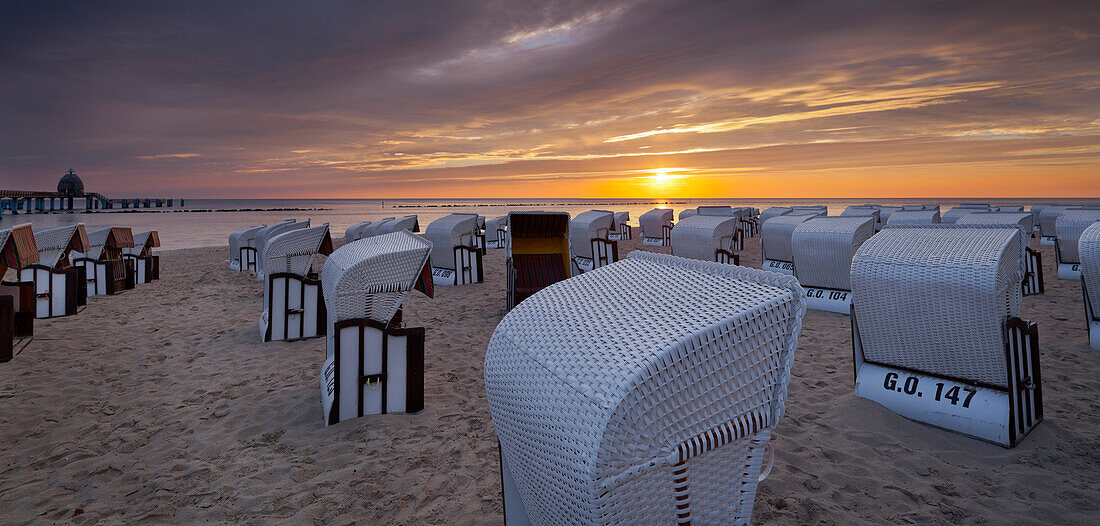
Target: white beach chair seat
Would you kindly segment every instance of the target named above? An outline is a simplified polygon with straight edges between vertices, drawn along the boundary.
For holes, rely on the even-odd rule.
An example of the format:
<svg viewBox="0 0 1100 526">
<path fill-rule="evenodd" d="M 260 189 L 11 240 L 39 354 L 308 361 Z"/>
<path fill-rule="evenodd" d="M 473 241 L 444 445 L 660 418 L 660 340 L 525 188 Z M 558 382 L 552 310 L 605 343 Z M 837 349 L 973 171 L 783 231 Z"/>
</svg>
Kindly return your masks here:
<svg viewBox="0 0 1100 526">
<path fill-rule="evenodd" d="M 498 325 L 489 344 L 484 365 L 487 398 L 500 445 L 506 521 L 510 524 L 628 524 L 749 523 L 769 433 L 783 414 L 792 359 L 806 304 L 795 279 L 753 269 L 634 251 L 627 259 L 551 286 L 513 309 Z"/>
<path fill-rule="evenodd" d="M 743 249 L 743 239 L 738 216 L 712 215 L 699 214 L 691 217 L 684 218 L 677 222 L 671 233 L 671 246 L 672 254 L 678 257 L 736 265 L 740 263 L 739 258 L 734 252 Z"/>
<path fill-rule="evenodd" d="M 583 272 L 618 261 L 618 246 L 617 241 L 610 239 L 614 220 L 614 212 L 605 210 L 591 210 L 578 214 L 570 220 L 569 229 L 569 242 L 578 268 Z"/>
<path fill-rule="evenodd" d="M 887 221 L 887 225 L 918 225 L 937 224 L 941 222 L 939 211 L 935 210 L 911 210 L 903 209 L 892 213 Z"/>
<path fill-rule="evenodd" d="M 435 285 L 459 285 L 483 282 L 483 269 L 482 252 L 476 240 L 480 236 L 477 224 L 478 218 L 477 214 L 456 213 L 442 217 L 429 224 L 425 230 L 424 237 L 432 243 L 431 256 L 432 274 Z"/>
<path fill-rule="evenodd" d="M 772 217 L 763 223 L 761 227 L 761 239 L 762 269 L 792 275 L 794 274 L 794 266 L 791 248 L 791 237 L 796 227 L 802 223 L 814 218 L 817 214 L 805 214 L 799 215 L 788 214 L 780 216 Z"/>
<path fill-rule="evenodd" d="M 1085 313 L 1091 349 L 1100 350 L 1100 222 L 1094 222 L 1084 229 L 1080 236 L 1078 243 L 1078 252 L 1080 260 L 1081 283 L 1083 291 Z"/>
<path fill-rule="evenodd" d="M 1056 234 L 1055 245 L 1059 279 L 1080 280 L 1080 259 L 1078 251 L 1078 242 L 1083 231 L 1092 224 L 1100 220 L 1100 210 L 1084 209 L 1067 209 L 1056 218 Z"/>
<path fill-rule="evenodd" d="M 904 416 L 1010 447 L 1016 444 L 1042 417 L 1036 326 L 1019 319 L 1025 248 L 1019 226 L 908 225 L 888 227 L 861 245 L 852 262 L 853 320 L 857 395 L 880 403 Z"/>
<path fill-rule="evenodd" d="M 837 217 L 819 217 L 797 224 L 791 234 L 791 252 L 795 275 L 806 291 L 808 307 L 844 314 L 850 314 L 851 298 L 851 263 L 856 250 L 875 233 L 874 228 L 875 222 L 873 216 L 841 216 Z"/>
<path fill-rule="evenodd" d="M 941 217 L 941 223 L 954 223 L 959 219 L 969 214 L 980 212 L 987 212 L 991 210 L 991 207 L 987 204 L 982 204 L 964 203 L 943 213 Z"/>
<path fill-rule="evenodd" d="M 325 262 L 321 278 L 328 315 L 326 357 L 321 376 L 323 420 L 328 425 L 367 414 L 394 412 L 415 412 L 423 409 L 423 375 L 424 329 L 401 327 L 398 311 L 405 296 L 419 285 L 431 297 L 430 255 L 432 242 L 403 230 L 366 238 L 348 244 L 333 252 Z"/>
<path fill-rule="evenodd" d="M 274 236 L 266 242 L 264 253 L 264 307 L 259 324 L 262 342 L 281 340 L 291 341 L 324 335 L 326 315 L 320 281 L 310 271 L 314 255 L 329 255 L 333 249 L 328 223 L 315 227 L 295 229 Z"/>
<path fill-rule="evenodd" d="M 613 215 L 613 220 L 611 230 L 609 234 L 609 239 L 616 240 L 627 240 L 632 239 L 632 232 L 629 223 L 629 211 L 624 211 L 622 212 L 615 212 Z"/>
<path fill-rule="evenodd" d="M 486 219 L 485 229 L 486 243 L 487 248 L 497 249 L 501 249 L 505 248 L 505 244 L 508 226 L 508 215 Z"/>
<path fill-rule="evenodd" d="M 1041 253 L 1029 247 L 1033 231 L 1032 214 L 1024 212 L 975 212 L 959 218 L 954 224 L 958 226 L 995 226 L 1016 227 L 1020 229 L 1021 241 L 1024 248 L 1026 269 L 1025 267 L 1022 289 L 1023 296 L 1035 295 L 1044 293 L 1045 287 Z"/>
<path fill-rule="evenodd" d="M 643 241 L 643 245 L 650 246 L 669 246 L 671 231 L 673 227 L 673 209 L 657 208 L 646 212 L 639 217 L 639 224 Z"/>
<path fill-rule="evenodd" d="M 265 250 L 268 243 L 271 239 L 283 233 L 291 231 L 310 227 L 310 220 L 308 219 L 302 222 L 298 222 L 292 218 L 279 223 L 263 228 L 256 233 L 253 242 L 255 246 L 257 258 L 257 280 L 264 281 Z"/>
</svg>

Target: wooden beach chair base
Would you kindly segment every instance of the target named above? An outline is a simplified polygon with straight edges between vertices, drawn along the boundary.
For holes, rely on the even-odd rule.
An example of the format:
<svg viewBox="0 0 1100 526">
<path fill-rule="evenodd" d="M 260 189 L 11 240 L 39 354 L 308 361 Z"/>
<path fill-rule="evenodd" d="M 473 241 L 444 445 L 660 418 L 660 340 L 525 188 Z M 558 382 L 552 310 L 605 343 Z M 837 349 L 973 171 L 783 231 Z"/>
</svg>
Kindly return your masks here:
<svg viewBox="0 0 1100 526">
<path fill-rule="evenodd" d="M 575 257 L 574 262 L 581 273 L 586 272 L 618 261 L 618 244 L 616 240 L 594 238 L 590 241 L 593 258 Z"/>
<path fill-rule="evenodd" d="M 275 273 L 268 277 L 267 292 L 267 307 L 261 316 L 260 327 L 262 342 L 277 341 L 293 341 L 323 336 L 327 328 L 325 307 L 320 280 L 312 277 L 304 277 L 290 273 Z"/>
<path fill-rule="evenodd" d="M 323 367 L 321 380 L 323 416 L 326 425 L 371 414 L 402 413 L 420 412 L 424 406 L 424 343 L 425 329 L 421 327 L 409 328 L 396 327 L 392 322 L 388 326 L 370 319 L 360 318 L 336 322 L 330 342 L 331 352 Z"/>
<path fill-rule="evenodd" d="M 1005 349 L 1009 383 L 1008 388 L 930 374 L 890 365 L 870 362 L 865 359 L 860 339 L 854 308 L 851 312 L 855 374 L 856 396 L 871 400 L 906 418 L 1010 448 L 1018 444 L 1043 418 L 1043 410 L 1037 326 L 1015 317 L 1008 319 L 1005 325 Z"/>
<path fill-rule="evenodd" d="M 80 287 L 82 273 L 76 267 L 63 270 L 55 269 L 40 265 L 33 265 L 20 270 L 20 280 L 32 283 L 35 297 L 34 302 L 34 317 L 41 319 L 77 314 L 78 291 Z"/>
</svg>

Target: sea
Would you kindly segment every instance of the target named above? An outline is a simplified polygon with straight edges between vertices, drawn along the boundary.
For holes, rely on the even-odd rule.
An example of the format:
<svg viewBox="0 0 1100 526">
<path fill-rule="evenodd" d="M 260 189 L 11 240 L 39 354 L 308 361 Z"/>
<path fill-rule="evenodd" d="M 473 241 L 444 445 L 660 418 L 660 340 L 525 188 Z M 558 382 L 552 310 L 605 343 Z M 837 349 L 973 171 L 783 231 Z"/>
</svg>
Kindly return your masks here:
<svg viewBox="0 0 1100 526">
<path fill-rule="evenodd" d="M 742 199 L 730 198 L 708 199 L 516 199 L 187 199 L 184 205 L 170 208 L 55 211 L 42 213 L 3 214 L 0 218 L 0 229 L 26 223 L 32 224 L 34 229 L 43 229 L 83 222 L 89 231 L 112 226 L 130 226 L 135 233 L 151 230 L 158 230 L 163 250 L 218 246 L 226 246 L 229 233 L 249 226 L 274 223 L 290 218 L 301 220 L 310 219 L 314 225 L 329 223 L 334 239 L 342 238 L 346 227 L 360 222 L 416 214 L 422 230 L 433 220 L 452 213 L 475 213 L 488 217 L 505 215 L 511 211 L 541 210 L 566 212 L 572 215 L 594 209 L 630 212 L 631 225 L 637 226 L 637 219 L 642 213 L 657 207 L 673 208 L 677 214 L 683 209 L 706 205 L 748 206 L 763 209 L 774 206 L 826 205 L 830 215 L 839 215 L 847 206 L 868 203 L 897 206 L 916 204 L 940 204 L 943 212 L 961 203 L 988 203 L 992 205 L 1023 205 L 1025 209 L 1033 204 L 1100 204 L 1100 199 L 1031 199 L 1025 200 L 968 198 L 964 199 L 920 198 L 894 199 Z M 81 208 L 85 202 L 79 199 L 73 204 Z"/>
</svg>

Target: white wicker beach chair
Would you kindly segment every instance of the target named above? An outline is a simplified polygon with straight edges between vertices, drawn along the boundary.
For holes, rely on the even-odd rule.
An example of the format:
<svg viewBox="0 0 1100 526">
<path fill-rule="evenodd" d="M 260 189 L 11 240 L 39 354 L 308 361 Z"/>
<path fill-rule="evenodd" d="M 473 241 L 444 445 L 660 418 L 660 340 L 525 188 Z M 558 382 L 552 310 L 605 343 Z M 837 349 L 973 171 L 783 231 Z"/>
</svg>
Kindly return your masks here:
<svg viewBox="0 0 1100 526">
<path fill-rule="evenodd" d="M 852 321 L 856 376 L 856 395 L 878 402 L 902 416 L 1006 446 L 1013 447 L 1043 418 L 1037 327 L 1019 318 L 1024 249 L 1019 227 L 990 227 L 943 225 L 908 225 L 887 228 L 864 243 L 855 255 L 852 266 L 853 316 Z"/>
<path fill-rule="evenodd" d="M 740 222 L 741 230 L 745 237 L 754 237 L 758 235 L 760 226 L 759 213 L 757 209 L 749 207 L 734 207 L 734 209 L 740 217 Z"/>
<path fill-rule="evenodd" d="M 874 229 L 876 232 L 882 229 L 884 225 L 881 215 L 880 207 L 872 205 L 853 205 L 845 208 L 840 215 L 842 217 L 872 217 L 874 220 Z"/>
<path fill-rule="evenodd" d="M 991 210 L 991 206 L 987 204 L 969 203 L 963 203 L 958 206 L 953 208 L 942 214 L 941 218 L 941 223 L 953 224 L 960 218 L 969 214 L 979 212 L 987 212 Z"/>
<path fill-rule="evenodd" d="M 1048 246 L 1056 246 L 1055 242 L 1057 233 L 1056 224 L 1058 217 L 1070 209 L 1079 208 L 1074 205 L 1047 205 L 1042 208 L 1039 214 L 1040 236 L 1040 244 Z"/>
<path fill-rule="evenodd" d="M 476 224 L 477 226 L 476 234 L 474 238 L 475 245 L 479 250 L 482 256 L 487 255 L 487 247 L 485 231 L 486 227 L 486 217 L 478 215 Z"/>
<path fill-rule="evenodd" d="M 1041 254 L 1038 250 L 1034 250 L 1029 246 L 1033 231 L 1032 214 L 1025 212 L 975 212 L 959 218 L 954 224 L 958 226 L 1006 226 L 1017 227 L 1021 228 L 1022 243 L 1024 247 L 1026 265 L 1022 289 L 1023 296 L 1041 294 L 1045 292 L 1044 277 Z"/>
<path fill-rule="evenodd" d="M 407 230 L 411 232 L 420 232 L 418 220 L 416 215 L 407 215 L 399 218 L 393 218 L 381 221 L 373 231 L 374 236 L 403 230 Z"/>
<path fill-rule="evenodd" d="M 1084 299 L 1084 307 L 1091 349 L 1100 350 L 1100 222 L 1095 222 L 1085 228 L 1079 239 L 1078 250 L 1080 261 L 1081 282 Z"/>
<path fill-rule="evenodd" d="M 995 206 L 990 206 L 990 212 L 1009 213 L 1018 213 L 1025 212 L 1024 207 L 1019 205 L 999 205 Z"/>
<path fill-rule="evenodd" d="M 758 483 L 767 474 L 769 434 L 783 414 L 792 360 L 805 310 L 804 295 L 794 278 L 747 268 L 634 251 L 624 260 L 552 286 L 518 306 L 498 324 L 487 349 L 484 369 L 487 398 L 500 446 L 505 521 L 509 524 L 565 525 L 578 524 L 748 524 Z"/>
<path fill-rule="evenodd" d="M 87 296 L 104 295 L 112 295 L 134 287 L 134 270 L 123 257 L 123 249 L 134 247 L 133 233 L 129 227 L 111 227 L 87 233 L 89 244 L 88 250 L 72 253 L 74 265 L 82 266 L 85 270 Z"/>
<path fill-rule="evenodd" d="M 571 219 L 569 226 L 569 239 L 575 262 L 581 272 L 589 271 L 599 267 L 613 263 L 618 260 L 618 242 L 610 239 L 614 218 L 614 213 L 606 210 L 590 210 L 579 214 Z"/>
<path fill-rule="evenodd" d="M 828 211 L 826 205 L 807 205 L 805 206 L 792 206 L 790 215 L 828 216 Z"/>
<path fill-rule="evenodd" d="M 773 217 L 790 214 L 792 208 L 786 207 L 770 207 L 760 212 L 759 219 L 761 225 L 769 219 Z"/>
<path fill-rule="evenodd" d="M 157 230 L 134 234 L 134 247 L 123 249 L 123 257 L 134 268 L 134 284 L 144 284 L 159 279 L 159 267 L 160 257 L 154 253 L 153 249 L 161 246 Z"/>
<path fill-rule="evenodd" d="M 481 250 L 477 247 L 476 240 L 478 236 L 477 214 L 456 213 L 439 218 L 428 225 L 423 236 L 432 244 L 431 253 L 432 277 L 436 285 L 460 285 L 483 282 L 483 263 Z"/>
<path fill-rule="evenodd" d="M 791 236 L 798 225 L 817 216 L 814 215 L 798 215 L 789 214 L 770 218 L 761 225 L 761 241 L 762 269 L 794 276 L 794 265 L 791 247 Z"/>
<path fill-rule="evenodd" d="M 688 208 L 690 209 L 685 209 L 680 212 L 677 216 L 677 220 L 682 220 L 688 217 L 698 215 L 698 208 Z"/>
<path fill-rule="evenodd" d="M 345 244 L 361 239 L 363 236 L 363 232 L 368 226 L 372 224 L 372 221 L 363 221 L 349 226 L 345 231 L 345 235 L 344 240 Z"/>
<path fill-rule="evenodd" d="M 505 249 L 508 224 L 508 215 L 493 218 L 486 221 L 485 231 L 486 237 L 486 244 L 487 248 L 498 249 Z"/>
<path fill-rule="evenodd" d="M 401 323 L 400 309 L 403 299 L 414 287 L 431 297 L 433 293 L 429 254 L 433 246 L 430 242 L 403 229 L 396 232 L 365 238 L 346 245 L 331 254 L 324 264 L 322 278 L 328 321 L 326 357 L 321 376 L 323 419 L 327 425 L 369 414 L 420 411 L 424 405 L 424 327 L 406 328 Z"/>
<path fill-rule="evenodd" d="M 16 353 L 16 348 L 24 348 L 33 337 L 36 293 L 34 283 L 28 281 L 4 282 L 0 283 L 0 362 L 10 361 Z M 9 229 L 0 230 L 0 277 L 4 276 L 10 267 L 18 273 L 39 261 L 39 253 L 35 243 L 35 237 L 30 224 L 22 224 Z"/>
<path fill-rule="evenodd" d="M 616 240 L 627 240 L 632 239 L 632 231 L 629 222 L 629 211 L 624 211 L 622 212 L 615 212 L 613 216 L 612 230 L 609 234 L 609 239 Z"/>
<path fill-rule="evenodd" d="M 242 245 L 241 241 L 241 237 L 253 230 L 257 230 L 267 225 L 254 226 L 241 229 L 232 233 L 228 236 L 228 240 L 230 255 L 230 270 L 241 271 L 240 258 L 240 249 Z"/>
<path fill-rule="evenodd" d="M 34 316 L 38 318 L 49 318 L 76 314 L 79 306 L 86 304 L 87 292 L 84 266 L 73 266 L 70 256 L 73 252 L 89 251 L 90 244 L 83 222 L 78 224 L 34 232 L 34 237 L 38 252 L 38 261 L 25 266 L 19 271 L 20 281 L 31 282 L 35 293 L 35 303 Z"/>
<path fill-rule="evenodd" d="M 884 206 L 879 207 L 880 213 L 880 218 L 883 224 L 884 225 L 888 224 L 891 216 L 894 212 L 900 211 L 903 208 L 899 206 Z"/>
<path fill-rule="evenodd" d="M 241 230 L 237 238 L 237 248 L 234 250 L 231 242 L 231 251 L 236 254 L 237 266 L 233 269 L 243 272 L 247 271 L 258 272 L 258 266 L 259 254 L 256 244 L 256 236 L 269 225 L 260 225 L 251 227 Z"/>
<path fill-rule="evenodd" d="M 1078 209 L 1069 209 L 1056 218 L 1056 241 L 1055 248 L 1059 279 L 1079 280 L 1081 276 L 1080 267 L 1080 259 L 1078 249 L 1078 242 L 1083 231 L 1092 224 L 1100 220 L 1100 210 Z"/>
<path fill-rule="evenodd" d="M 940 223 L 940 215 L 938 211 L 934 210 L 900 210 L 891 214 L 887 223 L 889 226 L 898 225 L 911 225 L 934 224 Z"/>
<path fill-rule="evenodd" d="M 639 224 L 643 241 L 643 245 L 650 246 L 669 246 L 671 231 L 673 227 L 673 209 L 657 208 L 646 212 L 639 217 Z"/>
<path fill-rule="evenodd" d="M 270 239 L 285 232 L 302 229 L 310 227 L 310 219 L 301 222 L 291 219 L 264 228 L 257 232 L 253 241 L 257 257 L 256 262 L 257 281 L 265 281 L 264 272 L 266 246 Z"/>
<path fill-rule="evenodd" d="M 680 257 L 736 265 L 740 264 L 739 256 L 733 252 L 743 249 L 743 240 L 738 216 L 698 215 L 679 220 L 672 231 L 670 242 L 672 254 Z"/>
<path fill-rule="evenodd" d="M 311 270 L 314 255 L 331 255 L 333 246 L 327 223 L 316 227 L 297 229 L 276 235 L 267 241 L 264 252 L 265 285 L 264 290 L 264 308 L 258 323 L 262 342 L 281 340 L 291 341 L 324 335 L 326 315 L 320 280 Z"/>
<path fill-rule="evenodd" d="M 569 214 L 562 212 L 510 212 L 509 217 L 509 229 L 506 244 L 506 273 L 507 293 L 506 304 L 508 310 L 549 285 L 569 278 L 578 273 L 573 261 L 569 243 Z"/>
<path fill-rule="evenodd" d="M 851 309 L 852 299 L 850 276 L 852 258 L 859 247 L 875 233 L 873 216 L 845 216 L 841 217 L 818 217 L 796 225 L 791 235 L 791 251 L 796 276 L 806 293 L 808 307 L 848 315 Z"/>
</svg>

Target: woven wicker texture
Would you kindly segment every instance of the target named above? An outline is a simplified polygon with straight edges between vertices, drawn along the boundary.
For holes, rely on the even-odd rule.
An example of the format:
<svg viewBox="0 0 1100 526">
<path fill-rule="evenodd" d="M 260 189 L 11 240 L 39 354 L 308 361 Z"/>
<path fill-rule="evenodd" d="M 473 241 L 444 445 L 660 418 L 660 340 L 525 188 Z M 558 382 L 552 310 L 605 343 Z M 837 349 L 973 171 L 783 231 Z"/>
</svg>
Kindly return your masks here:
<svg viewBox="0 0 1100 526">
<path fill-rule="evenodd" d="M 517 306 L 497 326 L 487 350 L 484 376 L 488 400 L 504 459 L 509 466 L 530 518 L 536 524 L 669 524 L 677 522 L 673 471 L 683 444 L 718 427 L 751 418 L 773 427 L 783 413 L 792 359 L 805 309 L 805 297 L 794 278 L 747 268 L 634 251 L 627 259 L 548 287 Z M 699 522 L 748 522 L 767 430 L 687 461 L 692 518 Z"/>
<path fill-rule="evenodd" d="M 692 217 L 693 216 L 698 215 L 698 208 L 688 208 L 690 209 L 685 209 L 680 212 L 677 216 L 677 220 L 682 220 L 688 217 Z"/>
<path fill-rule="evenodd" d="M 418 220 L 416 215 L 407 215 L 402 217 L 391 220 L 384 223 L 375 230 L 375 235 L 384 234 L 399 231 L 403 229 L 411 232 L 415 232 L 419 230 Z"/>
<path fill-rule="evenodd" d="M 231 233 L 228 237 L 228 241 L 230 253 L 230 261 L 239 261 L 239 257 L 241 245 L 241 237 L 248 232 L 256 227 L 247 227 Z"/>
<path fill-rule="evenodd" d="M 262 279 L 264 271 L 265 258 L 264 254 L 269 240 L 280 234 L 294 230 L 310 227 L 310 219 L 303 222 L 296 222 L 294 219 L 281 222 L 261 229 L 256 235 L 253 242 L 257 251 L 258 256 L 257 261 L 257 267 L 258 279 Z"/>
<path fill-rule="evenodd" d="M 663 227 L 666 225 L 671 226 L 673 218 L 673 209 L 657 208 L 646 212 L 639 217 L 639 225 L 643 236 L 651 238 L 663 238 Z"/>
<path fill-rule="evenodd" d="M 894 213 L 901 210 L 901 207 L 895 206 L 880 206 L 880 214 L 881 220 L 884 224 L 888 223 L 889 219 L 892 215 Z"/>
<path fill-rule="evenodd" d="M 417 279 L 428 260 L 433 243 L 404 230 L 396 232 L 362 239 L 346 245 L 332 253 L 324 263 L 321 280 L 330 329 L 336 321 L 359 318 L 367 318 L 386 324 L 393 318 L 405 296 L 413 289 Z M 335 331 L 331 330 L 327 334 L 334 335 Z"/>
<path fill-rule="evenodd" d="M 812 219 L 796 226 L 791 237 L 791 248 L 796 276 L 802 285 L 844 290 L 850 290 L 850 272 L 852 259 L 857 249 L 874 234 L 874 218 L 870 216 L 860 217 L 821 217 Z"/>
<path fill-rule="evenodd" d="M 589 259 L 593 258 L 591 239 L 597 238 L 607 239 L 613 223 L 614 213 L 606 210 L 591 210 L 578 214 L 569 223 L 569 237 L 571 247 L 575 256 Z"/>
<path fill-rule="evenodd" d="M 983 212 L 979 211 L 961 217 L 956 220 L 954 224 L 963 225 L 1007 225 L 1005 226 L 1017 225 L 1024 229 L 1029 238 L 1033 229 L 1033 215 L 1027 212 Z"/>
<path fill-rule="evenodd" d="M 761 227 L 761 242 L 763 254 L 767 259 L 782 261 L 793 261 L 791 246 L 791 237 L 795 228 L 800 224 L 815 217 L 811 215 L 796 215 L 788 214 L 771 218 L 764 222 Z"/>
<path fill-rule="evenodd" d="M 1041 209 L 1039 220 L 1040 228 L 1040 234 L 1043 236 L 1056 236 L 1056 222 L 1059 216 L 1068 210 L 1076 207 L 1073 205 L 1047 205 Z"/>
<path fill-rule="evenodd" d="M 434 221 L 427 226 L 423 236 L 430 241 L 432 245 L 430 256 L 433 267 L 456 270 L 454 247 L 459 246 L 473 246 L 475 233 L 477 229 L 477 214 L 450 214 Z"/>
<path fill-rule="evenodd" d="M 1083 231 L 1092 224 L 1100 220 L 1100 210 L 1087 210 L 1069 209 L 1059 216 L 1056 221 L 1057 243 L 1061 262 L 1070 263 L 1079 263 L 1078 242 Z"/>
<path fill-rule="evenodd" d="M 1030 212 L 1032 213 L 1034 222 L 1038 226 L 1040 223 L 1040 216 L 1042 209 L 1048 206 L 1058 206 L 1056 205 L 1041 204 L 1037 204 L 1030 207 Z"/>
<path fill-rule="evenodd" d="M 83 222 L 79 224 L 38 231 L 34 233 L 35 240 L 39 255 L 39 263 L 50 268 L 55 268 L 69 250 L 75 247 L 80 249 L 79 242 L 74 241 L 79 236 L 78 229 L 83 229 Z"/>
<path fill-rule="evenodd" d="M 349 226 L 345 231 L 344 242 L 348 243 L 362 238 L 362 231 L 373 222 L 369 221 L 363 221 Z"/>
<path fill-rule="evenodd" d="M 249 247 L 256 248 L 255 237 L 268 225 L 258 225 L 260 226 L 251 227 L 244 230 L 238 239 L 239 247 Z M 239 257 L 239 249 L 237 253 Z"/>
<path fill-rule="evenodd" d="M 990 211 L 994 212 L 1011 213 L 1016 213 L 1025 212 L 1024 207 L 1019 205 L 1001 205 L 997 206 L 990 207 Z"/>
<path fill-rule="evenodd" d="M 740 208 L 734 208 L 730 206 L 699 206 L 696 210 L 699 215 L 734 217 L 740 217 Z"/>
<path fill-rule="evenodd" d="M 934 210 L 900 210 L 891 214 L 888 221 L 888 225 L 910 225 L 933 224 L 940 223 L 940 215 L 938 211 Z"/>
<path fill-rule="evenodd" d="M 791 211 L 791 209 L 786 207 L 771 207 L 762 211 L 759 215 L 761 223 L 765 222 L 770 218 L 789 214 Z"/>
<path fill-rule="evenodd" d="M 878 207 L 865 205 L 855 205 L 846 207 L 840 214 L 841 217 L 873 217 L 877 224 L 881 224 L 881 212 Z"/>
<path fill-rule="evenodd" d="M 1078 247 L 1081 266 L 1081 273 L 1084 280 L 1090 302 L 1094 311 L 1100 314 L 1100 221 L 1087 226 L 1079 238 Z"/>
<path fill-rule="evenodd" d="M 679 257 L 707 261 L 715 261 L 715 256 L 718 249 L 733 253 L 733 241 L 735 233 L 739 228 L 739 218 L 736 216 L 700 215 L 684 218 L 677 222 L 671 233 L 671 249 L 673 254 Z"/>
<path fill-rule="evenodd" d="M 292 273 L 303 277 L 309 272 L 313 257 L 319 253 L 325 240 L 329 235 L 328 223 L 319 226 L 293 230 L 279 234 L 269 239 L 266 245 L 264 253 L 264 271 L 269 274 L 284 273 Z"/>
<path fill-rule="evenodd" d="M 854 256 L 851 275 L 854 306 L 865 356 L 870 361 L 1000 386 L 1007 386 L 1003 325 L 1007 316 L 1019 316 L 1024 263 L 1024 254 L 1018 228 L 994 228 L 947 225 L 906 225 L 887 228 L 864 243 Z"/>
<path fill-rule="evenodd" d="M 989 205 L 981 204 L 963 204 L 949 210 L 942 214 L 941 219 L 941 223 L 954 223 L 960 218 L 972 213 L 979 212 L 986 212 L 990 211 Z"/>
</svg>

